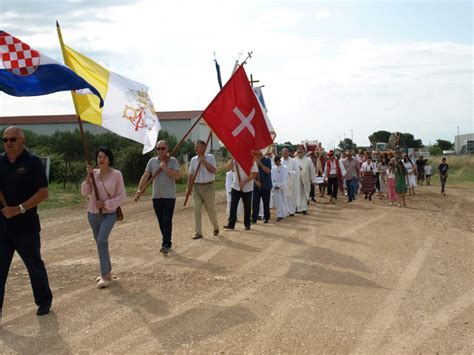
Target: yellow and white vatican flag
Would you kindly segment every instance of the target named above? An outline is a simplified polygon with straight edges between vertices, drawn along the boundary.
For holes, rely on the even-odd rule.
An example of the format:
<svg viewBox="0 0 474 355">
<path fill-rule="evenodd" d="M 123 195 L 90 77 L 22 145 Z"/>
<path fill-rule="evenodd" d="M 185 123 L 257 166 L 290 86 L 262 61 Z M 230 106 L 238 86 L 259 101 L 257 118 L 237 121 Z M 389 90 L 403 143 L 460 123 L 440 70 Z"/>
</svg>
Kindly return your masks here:
<svg viewBox="0 0 474 355">
<path fill-rule="evenodd" d="M 62 49 L 65 64 L 77 74 L 97 89 L 101 95 L 104 101 L 103 107 L 99 107 L 99 100 L 97 96 L 90 94 L 85 90 L 80 90 L 72 93 L 74 103 L 77 115 L 83 120 L 103 127 L 119 135 L 144 144 L 143 153 L 144 154 L 154 149 L 160 128 L 160 123 L 149 95 L 148 87 L 142 84 L 126 78 L 108 70 L 89 58 L 74 50 L 63 43 L 60 30 L 58 25 L 58 33 Z"/>
</svg>

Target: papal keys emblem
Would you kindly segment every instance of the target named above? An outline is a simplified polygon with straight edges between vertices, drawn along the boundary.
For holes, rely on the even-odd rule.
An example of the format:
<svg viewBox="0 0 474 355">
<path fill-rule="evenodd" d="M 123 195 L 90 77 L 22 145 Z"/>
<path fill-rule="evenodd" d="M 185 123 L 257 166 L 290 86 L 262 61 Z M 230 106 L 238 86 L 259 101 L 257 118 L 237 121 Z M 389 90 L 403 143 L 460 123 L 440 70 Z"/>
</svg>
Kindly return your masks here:
<svg viewBox="0 0 474 355">
<path fill-rule="evenodd" d="M 5 32 L 0 32 L 0 53 L 3 64 L 8 71 L 16 75 L 25 76 L 30 75 L 36 71 L 40 63 L 40 54 L 35 50 L 30 48 L 28 44 L 24 43 L 15 37 Z"/>
<path fill-rule="evenodd" d="M 123 118 L 127 119 L 133 126 L 135 131 L 144 128 L 151 130 L 155 124 L 155 113 L 154 108 L 148 94 L 145 90 L 133 90 L 129 89 L 129 98 L 133 98 L 134 102 L 135 100 L 137 104 L 136 108 L 132 105 L 125 105 L 123 113 Z"/>
</svg>

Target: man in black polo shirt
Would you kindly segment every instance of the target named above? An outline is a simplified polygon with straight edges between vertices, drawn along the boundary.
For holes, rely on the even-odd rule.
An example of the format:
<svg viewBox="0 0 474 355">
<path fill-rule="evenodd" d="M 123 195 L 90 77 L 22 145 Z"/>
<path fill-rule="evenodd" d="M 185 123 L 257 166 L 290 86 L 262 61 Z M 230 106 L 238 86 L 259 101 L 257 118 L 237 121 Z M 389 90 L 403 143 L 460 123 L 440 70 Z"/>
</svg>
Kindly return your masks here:
<svg viewBox="0 0 474 355">
<path fill-rule="evenodd" d="M 6 129 L 3 134 L 3 146 L 6 153 L 0 157 L 0 191 L 3 195 L 3 204 L 0 215 L 0 315 L 3 308 L 5 286 L 11 262 L 15 251 L 20 255 L 29 273 L 35 301 L 38 307 L 37 315 L 43 315 L 49 313 L 52 301 L 52 295 L 49 285 L 47 273 L 40 252 L 40 224 L 36 206 L 48 197 L 48 184 L 44 167 L 38 157 L 30 153 L 25 147 L 25 139 L 22 129 L 14 126 Z"/>
<path fill-rule="evenodd" d="M 259 217 L 260 200 L 263 200 L 264 223 L 268 223 L 270 216 L 270 203 L 272 186 L 271 171 L 272 167 L 270 158 L 265 157 L 261 151 L 257 151 L 256 156 L 256 163 L 258 167 L 259 171 L 258 175 L 254 182 L 254 185 L 252 201 L 252 223 L 257 223 L 258 215 Z"/>
</svg>

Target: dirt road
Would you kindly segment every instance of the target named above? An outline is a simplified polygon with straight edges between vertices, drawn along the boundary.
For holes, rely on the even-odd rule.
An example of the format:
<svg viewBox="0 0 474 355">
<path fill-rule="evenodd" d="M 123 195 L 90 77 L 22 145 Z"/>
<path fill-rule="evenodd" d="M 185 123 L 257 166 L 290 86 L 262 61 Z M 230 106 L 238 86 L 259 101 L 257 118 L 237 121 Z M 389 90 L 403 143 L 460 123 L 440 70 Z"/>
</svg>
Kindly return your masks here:
<svg viewBox="0 0 474 355">
<path fill-rule="evenodd" d="M 124 207 L 125 221 L 116 226 L 110 240 L 113 269 L 118 278 L 109 289 L 97 290 L 94 279 L 98 273 L 98 259 L 83 207 L 49 211 L 42 214 L 42 249 L 55 299 L 52 313 L 44 317 L 37 317 L 27 274 L 22 262 L 15 256 L 7 286 L 3 320 L 0 330 L 0 353 L 144 353 L 148 352 L 317 353 L 392 353 L 409 352 L 474 353 L 474 289 L 473 280 L 474 192 L 472 188 L 448 188 L 449 195 L 441 198 L 436 187 L 420 187 L 417 196 L 408 198 L 409 208 L 390 207 L 386 201 L 355 201 L 352 205 L 340 200 L 337 205 L 328 205 L 325 199 L 311 205 L 308 216 L 298 215 L 281 222 L 259 223 L 248 233 L 240 222 L 234 231 L 222 231 L 219 237 L 211 237 L 211 227 L 206 219 L 205 239 L 197 241 L 191 239 L 194 225 L 192 207 L 182 208 L 183 198 L 178 198 L 174 221 L 174 251 L 167 257 L 161 255 L 159 229 L 148 198 L 138 203 L 128 202 Z M 218 213 L 221 225 L 225 223 L 225 204 L 222 192 L 218 197 Z"/>
</svg>

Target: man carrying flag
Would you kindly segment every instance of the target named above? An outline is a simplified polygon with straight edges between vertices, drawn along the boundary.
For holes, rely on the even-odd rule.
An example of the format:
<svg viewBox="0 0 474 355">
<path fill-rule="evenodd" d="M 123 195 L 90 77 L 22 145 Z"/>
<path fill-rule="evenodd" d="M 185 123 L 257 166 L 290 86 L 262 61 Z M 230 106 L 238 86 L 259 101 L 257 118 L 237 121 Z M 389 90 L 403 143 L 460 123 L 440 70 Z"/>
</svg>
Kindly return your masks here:
<svg viewBox="0 0 474 355">
<path fill-rule="evenodd" d="M 32 154 L 26 149 L 24 133 L 20 128 L 12 126 L 6 129 L 3 134 L 4 155 L 0 156 L 0 189 L 2 210 L 0 212 L 0 320 L 2 314 L 5 286 L 12 258 L 15 251 L 19 254 L 28 269 L 37 309 L 37 315 L 41 316 L 49 313 L 53 297 L 49 284 L 47 272 L 40 251 L 40 224 L 37 212 L 37 206 L 48 197 L 48 185 L 44 167 L 38 157 Z M 103 102 L 99 92 L 90 84 L 67 67 L 38 52 L 22 41 L 6 32 L 0 30 L 0 90 L 12 96 L 36 96 L 49 94 L 53 92 L 85 89 L 97 96 L 97 106 L 102 106 Z"/>
<path fill-rule="evenodd" d="M 243 66 L 240 66 L 223 88 L 201 115 L 212 130 L 226 147 L 235 160 L 229 164 L 229 168 L 233 168 L 235 173 L 234 183 L 232 187 L 232 198 L 229 222 L 225 228 L 233 229 L 235 224 L 238 201 L 241 197 L 244 202 L 244 221 L 246 229 L 250 229 L 250 205 L 253 181 L 258 171 L 255 162 L 254 152 L 267 147 L 273 142 L 259 102 L 250 85 Z"/>
</svg>

